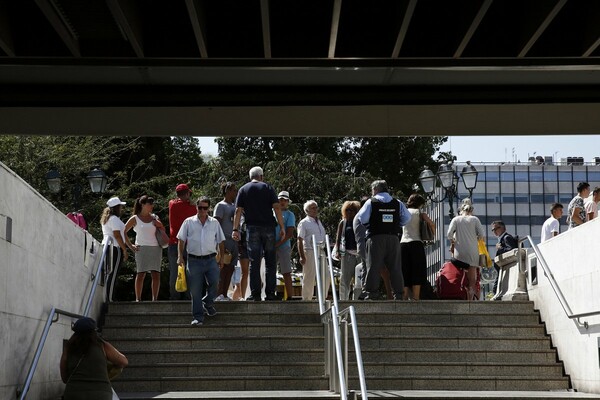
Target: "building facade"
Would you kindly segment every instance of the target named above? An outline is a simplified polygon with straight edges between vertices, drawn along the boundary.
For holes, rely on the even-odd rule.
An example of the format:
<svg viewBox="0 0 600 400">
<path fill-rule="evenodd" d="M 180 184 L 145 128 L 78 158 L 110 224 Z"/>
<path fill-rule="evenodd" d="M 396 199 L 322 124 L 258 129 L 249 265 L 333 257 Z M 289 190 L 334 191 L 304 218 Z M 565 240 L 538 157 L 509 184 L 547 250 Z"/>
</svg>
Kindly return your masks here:
<svg viewBox="0 0 600 400">
<path fill-rule="evenodd" d="M 561 233 L 567 229 L 566 219 L 568 204 L 577 193 L 576 189 L 578 182 L 588 182 L 592 189 L 600 185 L 600 162 L 586 163 L 564 159 L 557 164 L 547 157 L 542 161 L 533 159 L 527 163 L 471 163 L 478 171 L 477 185 L 474 189 L 472 199 L 475 210 L 474 214 L 482 221 L 486 235 L 486 241 L 491 257 L 495 255 L 497 239 L 490 229 L 490 225 L 495 219 L 504 221 L 507 231 L 513 235 L 523 237 L 530 235 L 535 243 L 539 243 L 543 223 L 550 215 L 550 208 L 553 203 L 558 202 L 564 205 L 564 214 L 560 221 Z M 446 235 L 450 220 L 448 200 L 438 203 L 431 203 L 430 214 L 437 223 L 441 239 L 428 247 L 428 274 L 430 281 L 434 281 L 437 272 L 445 260 L 450 259 L 449 244 Z M 461 179 L 458 184 L 458 198 L 454 199 L 453 206 L 455 213 L 462 201 L 468 194 Z M 453 166 L 458 176 L 466 164 L 458 163 Z M 442 189 L 437 188 L 438 199 L 443 196 Z"/>
</svg>

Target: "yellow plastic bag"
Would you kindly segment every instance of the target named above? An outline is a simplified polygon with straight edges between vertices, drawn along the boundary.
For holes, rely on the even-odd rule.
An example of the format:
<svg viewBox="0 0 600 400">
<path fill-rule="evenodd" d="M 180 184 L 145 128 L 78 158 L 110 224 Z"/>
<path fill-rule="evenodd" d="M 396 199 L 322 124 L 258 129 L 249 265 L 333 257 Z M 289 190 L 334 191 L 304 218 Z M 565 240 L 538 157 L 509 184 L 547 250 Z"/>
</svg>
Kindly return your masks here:
<svg viewBox="0 0 600 400">
<path fill-rule="evenodd" d="M 177 278 L 175 286 L 176 291 L 179 292 L 186 292 L 187 290 L 187 283 L 186 279 L 185 268 L 183 264 L 179 264 L 178 267 L 178 271 Z"/>
<path fill-rule="evenodd" d="M 479 253 L 481 262 L 481 266 L 485 268 L 488 268 L 492 267 L 493 263 L 483 239 L 478 239 L 478 245 Z M 481 260 L 483 258 L 485 258 L 485 260 Z"/>
</svg>

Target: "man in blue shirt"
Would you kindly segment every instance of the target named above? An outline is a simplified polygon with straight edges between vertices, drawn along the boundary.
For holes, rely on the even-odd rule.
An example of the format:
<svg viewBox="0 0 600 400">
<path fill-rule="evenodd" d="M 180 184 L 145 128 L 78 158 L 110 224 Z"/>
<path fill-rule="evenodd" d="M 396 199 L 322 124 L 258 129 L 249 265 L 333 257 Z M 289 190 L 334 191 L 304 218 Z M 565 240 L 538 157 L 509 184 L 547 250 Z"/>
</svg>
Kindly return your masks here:
<svg viewBox="0 0 600 400">
<path fill-rule="evenodd" d="M 291 300 L 293 293 L 293 289 L 291 273 L 292 272 L 291 263 L 291 241 L 295 228 L 295 215 L 288 208 L 291 201 L 289 197 L 289 192 L 285 191 L 281 191 L 278 195 L 279 202 L 282 212 L 285 230 L 284 238 L 280 236 L 280 229 L 277 225 L 275 232 L 275 237 L 280 239 L 275 243 L 277 262 L 279 265 L 280 271 L 283 276 L 285 289 L 287 295 L 286 299 Z"/>
<path fill-rule="evenodd" d="M 261 301 L 261 281 L 260 272 L 261 260 L 264 253 L 265 263 L 265 286 L 266 300 L 276 300 L 275 292 L 276 288 L 276 273 L 275 226 L 280 225 L 280 238 L 284 237 L 285 231 L 280 205 L 275 192 L 272 186 L 264 182 L 263 171 L 261 167 L 253 167 L 249 173 L 251 181 L 239 189 L 236 200 L 236 210 L 233 227 L 232 238 L 236 241 L 240 241 L 240 223 L 243 212 L 246 224 L 247 245 L 250 262 L 250 282 L 251 296 L 246 299 L 252 301 Z"/>
<path fill-rule="evenodd" d="M 376 180 L 371 185 L 373 198 L 367 200 L 356 216 L 358 223 L 366 228 L 366 276 L 363 289 L 366 293 L 365 299 L 372 300 L 380 299 L 379 286 L 381 269 L 385 266 L 389 269 L 394 298 L 401 300 L 402 296 L 404 283 L 401 266 L 399 237 L 402 227 L 407 224 L 411 216 L 404 204 L 391 196 L 388 192 L 388 186 L 385 180 Z"/>
</svg>

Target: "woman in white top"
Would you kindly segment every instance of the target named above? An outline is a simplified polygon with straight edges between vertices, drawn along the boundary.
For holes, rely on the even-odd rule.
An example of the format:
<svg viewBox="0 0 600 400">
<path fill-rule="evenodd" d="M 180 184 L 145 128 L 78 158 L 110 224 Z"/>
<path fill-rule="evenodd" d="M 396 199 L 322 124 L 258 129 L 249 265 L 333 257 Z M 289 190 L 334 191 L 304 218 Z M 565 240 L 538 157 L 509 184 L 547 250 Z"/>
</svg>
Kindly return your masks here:
<svg viewBox="0 0 600 400">
<path fill-rule="evenodd" d="M 125 228 L 125 235 L 133 228 L 136 233 L 136 239 L 134 248 L 136 263 L 135 293 L 136 301 L 141 301 L 142 289 L 146 272 L 151 272 L 152 282 L 151 286 L 152 290 L 152 301 L 157 301 L 160 285 L 160 273 L 162 257 L 162 250 L 156 238 L 156 229 L 164 229 L 163 225 L 155 214 L 152 213 L 154 201 L 154 198 L 144 195 L 137 199 L 134 208 L 134 215 L 127 222 Z"/>
<path fill-rule="evenodd" d="M 106 244 L 110 238 L 114 247 L 120 251 L 116 250 L 112 252 L 112 265 L 109 259 L 105 259 L 105 269 L 109 272 L 106 288 L 106 293 L 107 299 L 112 300 L 112 294 L 114 287 L 114 282 L 120 266 L 127 258 L 127 247 L 133 250 L 133 246 L 125 234 L 125 225 L 120 218 L 126 203 L 121 201 L 118 197 L 112 197 L 106 203 L 108 207 L 105 208 L 100 219 L 103 235 L 103 239 L 102 244 Z"/>
<path fill-rule="evenodd" d="M 477 282 L 477 270 L 479 266 L 479 260 L 478 239 L 484 237 L 484 231 L 480 221 L 477 217 L 472 215 L 474 210 L 470 198 L 465 198 L 460 209 L 460 215 L 452 219 L 448 228 L 447 237 L 451 243 L 450 251 L 453 253 L 453 258 L 459 262 L 457 263 L 453 261 L 456 267 L 466 269 L 469 283 L 467 300 L 477 300 L 476 286 Z"/>
<path fill-rule="evenodd" d="M 424 198 L 418 194 L 412 194 L 407 201 L 406 206 L 411 215 L 411 219 L 403 228 L 403 233 L 400 243 L 401 251 L 402 269 L 404 280 L 404 285 L 403 300 L 411 299 L 416 300 L 420 300 L 420 289 L 422 284 L 424 284 L 427 278 L 425 249 L 420 234 L 420 222 L 422 218 L 430 227 L 435 235 L 435 225 L 426 213 L 420 211 L 426 202 Z M 412 291 L 412 297 L 409 296 Z"/>
</svg>

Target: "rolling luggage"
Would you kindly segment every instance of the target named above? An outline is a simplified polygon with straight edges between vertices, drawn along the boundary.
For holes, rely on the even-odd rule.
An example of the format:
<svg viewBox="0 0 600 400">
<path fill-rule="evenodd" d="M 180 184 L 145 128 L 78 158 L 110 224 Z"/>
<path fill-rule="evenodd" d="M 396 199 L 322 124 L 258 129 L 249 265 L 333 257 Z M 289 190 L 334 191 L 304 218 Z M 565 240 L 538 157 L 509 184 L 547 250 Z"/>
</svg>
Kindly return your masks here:
<svg viewBox="0 0 600 400">
<path fill-rule="evenodd" d="M 436 293 L 439 299 L 448 300 L 466 300 L 467 296 L 468 280 L 466 270 L 458 268 L 450 261 L 446 261 L 440 270 L 436 279 Z M 479 298 L 480 288 L 480 273 L 478 272 L 476 287 L 476 297 Z"/>
</svg>

